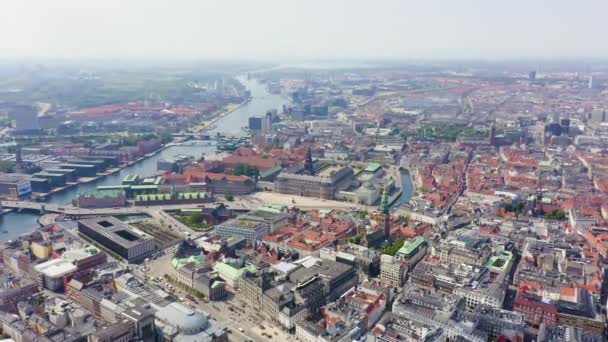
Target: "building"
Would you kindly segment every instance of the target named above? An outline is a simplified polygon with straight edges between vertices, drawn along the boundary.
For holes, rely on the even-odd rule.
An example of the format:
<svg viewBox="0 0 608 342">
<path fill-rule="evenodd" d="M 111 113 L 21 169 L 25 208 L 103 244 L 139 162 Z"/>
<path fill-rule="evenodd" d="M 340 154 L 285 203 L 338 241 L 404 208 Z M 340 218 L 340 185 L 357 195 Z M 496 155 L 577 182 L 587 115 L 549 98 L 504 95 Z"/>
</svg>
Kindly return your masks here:
<svg viewBox="0 0 608 342">
<path fill-rule="evenodd" d="M 404 284 L 407 273 L 408 266 L 404 261 L 396 257 L 389 255 L 383 254 L 380 258 L 380 279 L 384 280 L 388 282 L 394 286 L 399 287 Z"/>
<path fill-rule="evenodd" d="M 558 322 L 557 307 L 549 303 L 542 302 L 539 298 L 522 294 L 518 294 L 513 306 L 513 311 L 522 314 L 527 324 L 533 327 L 537 328 L 542 324 L 554 324 Z"/>
<path fill-rule="evenodd" d="M 253 272 L 257 270 L 252 266 L 239 265 L 234 263 L 222 262 L 216 262 L 213 267 L 213 271 L 224 281 L 225 281 L 227 285 L 233 289 L 239 289 L 240 281 L 246 271 Z"/>
<path fill-rule="evenodd" d="M 18 277 L 11 274 L 2 274 L 0 277 L 0 310 L 11 312 L 15 312 L 18 302 L 26 300 L 37 292 L 37 284 L 28 278 Z"/>
<path fill-rule="evenodd" d="M 133 340 L 133 325 L 129 321 L 125 319 L 125 320 L 118 322 L 101 326 L 96 329 L 95 333 L 90 336 L 89 339 L 90 342 L 128 342 Z"/>
<path fill-rule="evenodd" d="M 259 220 L 255 220 L 246 216 L 244 216 L 229 220 L 214 227 L 215 232 L 223 238 L 236 237 L 240 237 L 246 239 L 248 243 L 254 243 L 260 240 L 269 232 L 271 228 L 269 223 Z"/>
<path fill-rule="evenodd" d="M 583 329 L 561 324 L 560 325 L 550 324 L 542 324 L 538 333 L 538 341 L 541 342 L 605 342 L 605 337 L 601 333 L 597 333 Z"/>
<path fill-rule="evenodd" d="M 22 199 L 27 198 L 31 195 L 32 189 L 31 187 L 30 176 L 22 174 L 0 174 L 0 196 L 6 199 L 13 200 L 18 200 Z"/>
<path fill-rule="evenodd" d="M 323 259 L 345 263 L 354 266 L 357 270 L 360 277 L 372 278 L 377 276 L 380 272 L 380 254 L 376 251 L 360 245 L 350 243 L 345 246 L 340 246 L 339 251 L 331 247 L 325 247 L 320 250 L 320 258 Z"/>
<path fill-rule="evenodd" d="M 490 336 L 496 338 L 500 336 L 510 336 L 512 341 L 523 341 L 525 321 L 523 315 L 510 311 L 492 307 L 485 305 L 479 305 L 476 309 L 473 315 L 473 320 L 478 321 L 478 328 L 486 333 Z M 514 335 L 518 338 L 513 338 Z"/>
<path fill-rule="evenodd" d="M 226 287 L 226 283 L 219 277 L 217 273 L 203 273 L 194 278 L 193 287 L 196 290 L 201 292 L 206 299 L 213 301 L 218 300 L 225 297 L 227 293 Z"/>
<path fill-rule="evenodd" d="M 82 194 L 76 199 L 76 203 L 78 207 L 85 208 L 101 208 L 118 207 L 122 207 L 126 205 L 126 196 L 124 191 L 120 190 L 98 190 Z"/>
<path fill-rule="evenodd" d="M 251 131 L 261 131 L 262 129 L 262 120 L 264 120 L 260 117 L 249 117 L 248 126 Z"/>
<path fill-rule="evenodd" d="M 151 305 L 146 303 L 147 304 L 139 304 L 133 307 L 128 308 L 121 313 L 121 316 L 132 325 L 133 335 L 141 341 L 148 342 L 156 341 L 156 328 L 154 322 L 154 316 L 155 310 Z"/>
<path fill-rule="evenodd" d="M 467 320 L 460 320 L 459 317 L 462 310 L 462 298 L 456 295 L 448 294 L 410 284 L 404 288 L 400 296 L 393 302 L 392 313 L 401 318 L 420 324 L 427 325 L 437 328 L 441 328 L 443 332 L 449 341 L 469 341 L 484 342 L 488 340 L 488 334 L 477 329 L 474 323 Z"/>
<path fill-rule="evenodd" d="M 155 314 L 155 323 L 162 340 L 171 341 L 223 342 L 228 341 L 226 332 L 219 324 L 202 313 L 186 307 L 177 303 L 172 303 L 159 309 Z"/>
<path fill-rule="evenodd" d="M 62 291 L 65 285 L 77 271 L 84 271 L 107 262 L 107 256 L 94 246 L 87 246 L 82 248 L 66 251 L 58 258 L 40 263 L 33 268 L 38 276 L 38 286 L 54 291 Z"/>
<path fill-rule="evenodd" d="M 78 232 L 115 254 L 130 262 L 134 262 L 141 261 L 156 249 L 153 238 L 144 233 L 129 226 L 123 222 L 113 217 L 99 217 L 95 218 L 85 219 L 78 221 Z"/>
<path fill-rule="evenodd" d="M 293 173 L 286 171 L 280 173 L 276 178 L 274 184 L 274 192 L 310 197 L 316 197 L 324 199 L 333 199 L 336 193 L 346 189 L 351 185 L 354 175 L 352 168 L 345 166 L 343 167 L 329 167 L 314 175 Z"/>
<path fill-rule="evenodd" d="M 406 262 L 409 270 L 411 270 L 426 254 L 428 244 L 423 236 L 417 236 L 412 239 L 405 241 L 402 247 L 396 252 L 396 257 Z"/>
<path fill-rule="evenodd" d="M 15 120 L 16 123 L 15 130 L 18 133 L 25 133 L 37 131 L 41 128 L 40 127 L 38 121 L 38 108 L 33 105 L 13 105 L 9 110 L 9 114 L 12 120 Z"/>
</svg>

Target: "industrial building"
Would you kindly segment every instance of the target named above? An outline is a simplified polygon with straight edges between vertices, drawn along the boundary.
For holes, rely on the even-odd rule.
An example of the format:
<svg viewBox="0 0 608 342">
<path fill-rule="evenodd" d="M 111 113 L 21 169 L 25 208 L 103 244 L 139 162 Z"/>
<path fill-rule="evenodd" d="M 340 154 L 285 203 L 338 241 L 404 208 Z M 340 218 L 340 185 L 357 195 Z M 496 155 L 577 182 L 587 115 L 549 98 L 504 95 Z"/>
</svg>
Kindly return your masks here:
<svg viewBox="0 0 608 342">
<path fill-rule="evenodd" d="M 32 191 L 30 179 L 30 176 L 22 174 L 0 174 L 0 196 L 1 196 L 7 199 L 16 200 L 25 198 L 29 197 Z"/>
<path fill-rule="evenodd" d="M 134 262 L 141 261 L 156 249 L 154 242 L 152 237 L 136 229 L 113 217 L 95 217 L 97 218 L 84 219 L 78 221 L 78 232 L 123 258 L 129 262 Z"/>
<path fill-rule="evenodd" d="M 65 169 L 75 169 L 78 176 L 79 177 L 93 177 L 95 176 L 97 172 L 97 168 L 95 165 L 91 164 L 83 164 L 69 163 L 66 163 L 58 165 L 58 168 Z"/>
<path fill-rule="evenodd" d="M 66 182 L 66 178 L 65 174 L 46 172 L 41 172 L 33 175 L 34 178 L 45 179 L 47 179 L 51 187 L 59 187 L 64 186 Z"/>
</svg>

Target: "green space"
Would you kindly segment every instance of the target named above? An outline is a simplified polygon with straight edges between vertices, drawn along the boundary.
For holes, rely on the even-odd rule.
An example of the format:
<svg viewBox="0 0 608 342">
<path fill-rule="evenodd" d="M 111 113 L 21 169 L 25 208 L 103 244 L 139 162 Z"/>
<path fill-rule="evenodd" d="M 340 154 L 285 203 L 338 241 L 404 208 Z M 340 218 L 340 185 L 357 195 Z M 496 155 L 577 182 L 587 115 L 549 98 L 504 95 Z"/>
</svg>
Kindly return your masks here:
<svg viewBox="0 0 608 342">
<path fill-rule="evenodd" d="M 563 210 L 559 209 L 557 209 L 550 212 L 546 213 L 545 212 L 544 218 L 547 219 L 557 220 L 561 221 L 566 219 L 566 214 Z"/>
<path fill-rule="evenodd" d="M 10 173 L 14 172 L 15 167 L 17 162 L 8 160 L 2 160 L 4 161 L 0 161 L 0 172 L 5 173 Z"/>
<path fill-rule="evenodd" d="M 184 213 L 175 214 L 175 218 L 182 223 L 187 226 L 196 231 L 202 231 L 210 229 L 212 227 L 203 219 L 202 214 L 199 210 L 198 212 Z"/>
<path fill-rule="evenodd" d="M 523 211 L 524 207 L 524 202 L 512 202 L 510 203 L 506 203 L 505 205 L 505 209 L 507 212 L 520 213 Z"/>
<path fill-rule="evenodd" d="M 393 256 L 402 248 L 405 242 L 405 237 L 400 237 L 398 238 L 393 240 L 387 245 L 381 248 L 380 251 L 383 254 L 385 254 Z"/>
<path fill-rule="evenodd" d="M 360 234 L 355 236 L 349 237 L 347 237 L 346 240 L 347 242 L 355 244 L 360 244 L 361 240 L 363 237 L 364 236 Z"/>
</svg>

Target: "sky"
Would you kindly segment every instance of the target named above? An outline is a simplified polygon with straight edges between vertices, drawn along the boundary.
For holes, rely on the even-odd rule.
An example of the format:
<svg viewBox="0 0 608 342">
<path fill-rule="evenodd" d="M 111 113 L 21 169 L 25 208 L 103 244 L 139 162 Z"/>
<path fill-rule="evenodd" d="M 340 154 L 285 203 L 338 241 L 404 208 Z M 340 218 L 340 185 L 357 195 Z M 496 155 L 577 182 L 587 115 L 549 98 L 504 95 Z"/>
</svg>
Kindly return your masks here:
<svg viewBox="0 0 608 342">
<path fill-rule="evenodd" d="M 282 61 L 325 59 L 445 59 L 608 58 L 608 30 L 605 21 L 608 11 L 608 1 L 602 0 L 202 0 L 1 0 L 0 5 L 0 58 L 65 58 L 177 60 L 249 60 Z"/>
</svg>

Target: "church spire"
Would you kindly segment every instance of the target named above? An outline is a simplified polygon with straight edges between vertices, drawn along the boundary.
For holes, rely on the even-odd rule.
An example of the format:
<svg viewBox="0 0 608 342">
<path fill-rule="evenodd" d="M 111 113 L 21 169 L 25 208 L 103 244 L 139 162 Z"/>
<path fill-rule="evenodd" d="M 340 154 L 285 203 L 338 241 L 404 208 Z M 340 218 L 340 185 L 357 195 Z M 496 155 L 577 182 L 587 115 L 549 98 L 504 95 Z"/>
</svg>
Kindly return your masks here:
<svg viewBox="0 0 608 342">
<path fill-rule="evenodd" d="M 387 186 L 385 186 L 383 191 L 381 201 L 380 208 L 382 215 L 390 213 L 389 212 L 389 206 L 388 193 L 386 187 Z"/>
<path fill-rule="evenodd" d="M 314 164 L 312 158 L 312 154 L 311 149 L 312 148 L 308 147 L 304 166 L 305 167 L 305 171 L 310 175 L 314 175 Z"/>
<path fill-rule="evenodd" d="M 383 231 L 385 237 L 388 238 L 390 237 L 390 218 L 389 205 L 388 192 L 386 186 L 384 188 L 380 205 L 381 217 L 381 227 Z"/>
</svg>

